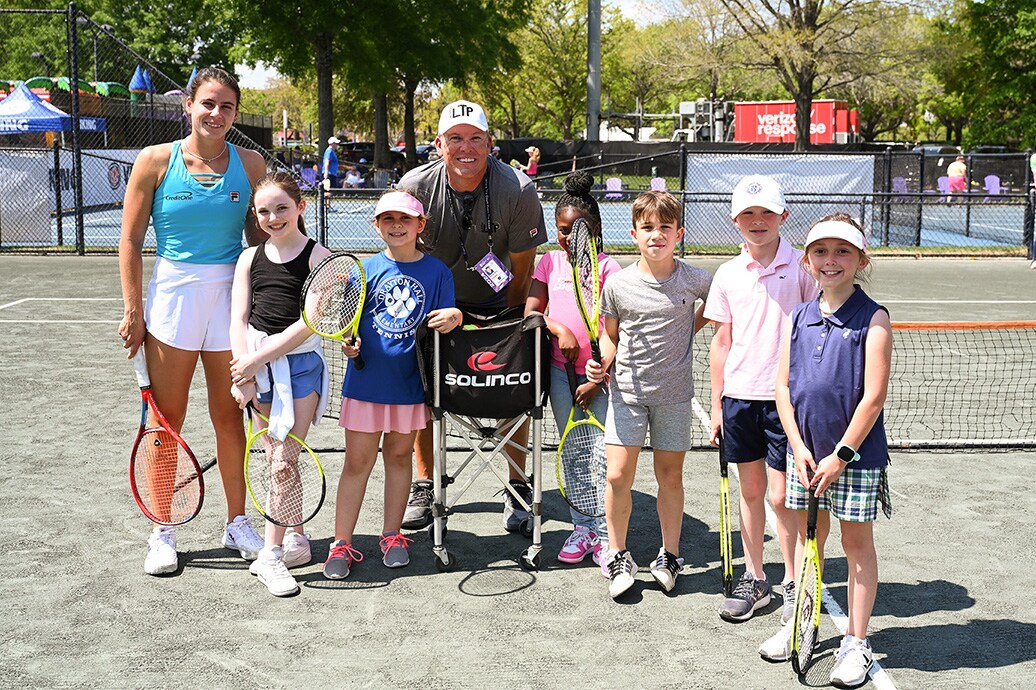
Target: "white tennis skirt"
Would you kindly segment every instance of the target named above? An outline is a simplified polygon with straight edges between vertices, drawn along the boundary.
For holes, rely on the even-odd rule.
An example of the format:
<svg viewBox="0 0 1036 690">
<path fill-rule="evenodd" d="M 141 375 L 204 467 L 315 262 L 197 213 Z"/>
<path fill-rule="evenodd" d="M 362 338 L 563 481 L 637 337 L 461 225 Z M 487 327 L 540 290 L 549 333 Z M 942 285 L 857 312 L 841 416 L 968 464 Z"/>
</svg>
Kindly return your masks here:
<svg viewBox="0 0 1036 690">
<path fill-rule="evenodd" d="M 179 349 L 191 351 L 226 351 L 231 349 L 230 338 L 231 290 L 236 264 L 196 264 L 157 257 L 148 290 L 144 316 L 148 332 L 159 341 Z"/>
</svg>

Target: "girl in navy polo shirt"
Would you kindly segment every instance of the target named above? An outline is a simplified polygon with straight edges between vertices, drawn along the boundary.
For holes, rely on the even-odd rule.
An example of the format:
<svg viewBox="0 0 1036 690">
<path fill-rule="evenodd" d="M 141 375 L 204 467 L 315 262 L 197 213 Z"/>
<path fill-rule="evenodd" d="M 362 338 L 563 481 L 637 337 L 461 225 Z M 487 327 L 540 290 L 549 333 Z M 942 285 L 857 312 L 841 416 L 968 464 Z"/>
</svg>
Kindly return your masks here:
<svg viewBox="0 0 1036 690">
<path fill-rule="evenodd" d="M 453 274 L 442 261 L 424 252 L 420 237 L 427 221 L 422 203 L 410 193 L 392 190 L 381 197 L 375 209 L 374 227 L 386 246 L 384 251 L 363 261 L 367 279 L 367 292 L 356 344 L 343 344 L 344 355 L 353 359 L 362 349 L 365 368 L 348 367 L 343 384 L 340 424 L 345 429 L 346 457 L 337 492 L 335 536 L 322 572 L 328 579 L 343 579 L 349 575 L 352 565 L 364 557 L 351 543 L 368 481 L 380 447 L 385 466 L 384 513 L 380 547 L 384 565 L 393 569 L 409 564 L 408 539 L 399 533 L 412 479 L 413 449 L 417 431 L 427 426 L 429 415 L 418 367 L 415 337 L 417 326 L 427 318 L 427 326 L 445 334 L 461 324 L 461 312 L 456 308 Z"/>
<path fill-rule="evenodd" d="M 808 488 L 819 497 L 818 545 L 821 549 L 830 529 L 830 514 L 840 520 L 843 547 L 848 563 L 848 629 L 837 654 L 830 682 L 847 688 L 862 684 L 872 663 L 872 652 L 866 637 L 879 577 L 872 530 L 880 502 L 889 516 L 886 470 L 888 451 L 883 415 L 891 365 L 892 337 L 888 311 L 871 299 L 855 282 L 859 273 L 869 265 L 864 234 L 852 216 L 841 213 L 826 217 L 812 227 L 807 236 L 804 263 L 820 284 L 821 296 L 795 308 L 781 354 L 776 391 L 778 411 L 788 437 L 789 451 L 794 457 L 794 470 L 787 473 L 786 506 L 799 510 L 798 566 L 805 540 L 807 489 L 801 478 L 809 477 Z M 791 625 L 792 620 L 760 647 L 761 656 L 776 661 L 791 656 Z"/>
</svg>

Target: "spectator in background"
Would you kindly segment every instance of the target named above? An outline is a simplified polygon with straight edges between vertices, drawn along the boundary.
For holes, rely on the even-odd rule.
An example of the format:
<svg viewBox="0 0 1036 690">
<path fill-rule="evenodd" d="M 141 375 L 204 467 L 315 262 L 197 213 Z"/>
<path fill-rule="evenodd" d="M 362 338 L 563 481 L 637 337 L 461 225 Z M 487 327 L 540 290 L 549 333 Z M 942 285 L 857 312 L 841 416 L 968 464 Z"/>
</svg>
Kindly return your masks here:
<svg viewBox="0 0 1036 690">
<path fill-rule="evenodd" d="M 948 189 L 950 193 L 961 192 L 966 192 L 968 188 L 966 177 L 967 175 L 967 167 L 965 163 L 965 157 L 959 154 L 954 161 L 949 164 L 947 168 L 948 182 Z"/>
<path fill-rule="evenodd" d="M 324 152 L 323 159 L 323 178 L 325 188 L 334 188 L 339 186 L 338 174 L 339 172 L 339 164 L 336 151 L 341 141 L 335 135 L 328 138 L 328 145 Z"/>
<path fill-rule="evenodd" d="M 357 167 L 352 167 L 347 170 L 344 180 L 344 188 L 359 188 L 363 186 L 364 180 Z"/>
<path fill-rule="evenodd" d="M 491 156 L 499 161 L 501 158 L 501 150 L 499 146 L 494 145 L 491 150 Z M 1034 154 L 1034 160 L 1036 160 L 1036 154 Z"/>
<path fill-rule="evenodd" d="M 536 146 L 531 146 L 524 150 L 529 154 L 529 162 L 525 165 L 518 164 L 518 167 L 530 177 L 536 176 L 541 155 L 540 151 Z"/>
</svg>

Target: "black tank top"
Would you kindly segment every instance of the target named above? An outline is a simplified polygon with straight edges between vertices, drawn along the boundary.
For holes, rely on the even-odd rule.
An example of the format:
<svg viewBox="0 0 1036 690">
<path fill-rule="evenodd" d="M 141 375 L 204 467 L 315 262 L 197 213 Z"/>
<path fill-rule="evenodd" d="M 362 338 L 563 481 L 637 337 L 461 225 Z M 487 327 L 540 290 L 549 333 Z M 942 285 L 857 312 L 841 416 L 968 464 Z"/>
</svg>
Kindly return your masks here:
<svg viewBox="0 0 1036 690">
<path fill-rule="evenodd" d="M 315 240 L 309 239 L 306 246 L 297 257 L 283 264 L 273 262 L 266 255 L 264 242 L 256 248 L 251 267 L 252 301 L 249 322 L 253 327 L 270 335 L 281 333 L 301 317 L 300 298 L 303 284 L 310 272 L 309 263 Z"/>
</svg>

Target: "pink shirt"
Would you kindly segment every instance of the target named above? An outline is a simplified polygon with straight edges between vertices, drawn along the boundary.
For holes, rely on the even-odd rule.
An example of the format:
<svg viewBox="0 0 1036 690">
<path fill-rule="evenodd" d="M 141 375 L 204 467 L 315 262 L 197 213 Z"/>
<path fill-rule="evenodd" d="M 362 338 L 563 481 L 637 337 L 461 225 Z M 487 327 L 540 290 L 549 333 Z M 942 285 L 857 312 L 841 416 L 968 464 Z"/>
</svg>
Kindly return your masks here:
<svg viewBox="0 0 1036 690">
<path fill-rule="evenodd" d="M 572 272 L 567 253 L 562 250 L 552 250 L 542 256 L 534 272 L 533 278 L 547 285 L 548 314 L 550 318 L 563 324 L 572 331 L 580 345 L 580 352 L 575 363 L 576 373 L 583 375 L 585 364 L 590 357 L 589 339 L 577 305 L 573 289 Z M 600 283 L 602 290 L 608 276 L 622 269 L 615 260 L 602 253 L 598 257 L 600 277 Z M 551 353 L 552 364 L 563 368 L 567 360 L 555 343 Z M 604 319 L 603 314 L 600 319 L 599 334 L 604 332 Z"/>
<path fill-rule="evenodd" d="M 781 237 L 776 257 L 767 268 L 754 260 L 747 251 L 720 266 L 714 277 L 704 312 L 705 317 L 717 322 L 731 324 L 731 345 L 724 368 L 724 396 L 750 400 L 773 400 L 782 332 L 795 305 L 815 299 L 820 292 L 815 280 L 801 265 L 802 253 Z"/>
</svg>

